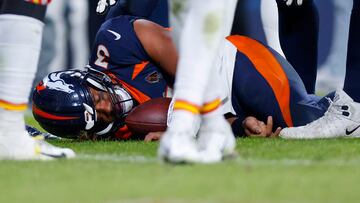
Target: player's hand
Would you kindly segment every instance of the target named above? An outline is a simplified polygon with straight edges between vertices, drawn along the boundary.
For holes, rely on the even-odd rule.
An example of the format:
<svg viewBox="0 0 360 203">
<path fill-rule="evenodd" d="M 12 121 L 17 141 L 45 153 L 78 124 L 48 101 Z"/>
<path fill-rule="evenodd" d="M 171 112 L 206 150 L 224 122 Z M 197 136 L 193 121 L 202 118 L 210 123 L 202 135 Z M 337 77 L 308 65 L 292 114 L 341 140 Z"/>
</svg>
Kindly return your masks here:
<svg viewBox="0 0 360 203">
<path fill-rule="evenodd" d="M 288 6 L 292 6 L 290 5 L 294 4 L 299 6 L 303 4 L 303 0 L 284 0 L 282 1 L 286 2 L 287 7 Z"/>
<path fill-rule="evenodd" d="M 273 125 L 273 120 L 272 116 L 269 116 L 267 119 L 267 123 L 265 123 L 262 121 L 261 121 L 254 117 L 250 116 L 243 121 L 243 127 L 247 136 L 254 137 L 278 137 L 281 130 L 281 128 L 279 127 L 273 132 L 272 133 Z"/>
<path fill-rule="evenodd" d="M 155 141 L 160 140 L 160 139 L 164 132 L 151 132 L 149 133 L 145 136 L 145 137 L 144 141 L 147 142 Z"/>
<path fill-rule="evenodd" d="M 107 9 L 109 6 L 113 6 L 116 2 L 118 0 L 99 0 L 98 3 L 96 10 L 97 13 L 100 14 L 104 14 Z"/>
</svg>

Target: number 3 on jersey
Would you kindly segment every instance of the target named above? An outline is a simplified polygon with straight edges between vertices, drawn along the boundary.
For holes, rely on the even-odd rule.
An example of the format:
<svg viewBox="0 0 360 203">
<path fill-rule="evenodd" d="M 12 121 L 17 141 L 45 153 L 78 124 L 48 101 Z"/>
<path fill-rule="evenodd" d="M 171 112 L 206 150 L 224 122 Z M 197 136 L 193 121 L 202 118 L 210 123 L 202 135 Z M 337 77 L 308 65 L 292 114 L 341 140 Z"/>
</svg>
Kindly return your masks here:
<svg viewBox="0 0 360 203">
<path fill-rule="evenodd" d="M 108 61 L 110 56 L 109 52 L 105 46 L 103 45 L 99 45 L 97 51 L 97 58 L 95 62 L 95 66 L 96 65 L 103 68 L 107 69 L 108 67 Z"/>
</svg>

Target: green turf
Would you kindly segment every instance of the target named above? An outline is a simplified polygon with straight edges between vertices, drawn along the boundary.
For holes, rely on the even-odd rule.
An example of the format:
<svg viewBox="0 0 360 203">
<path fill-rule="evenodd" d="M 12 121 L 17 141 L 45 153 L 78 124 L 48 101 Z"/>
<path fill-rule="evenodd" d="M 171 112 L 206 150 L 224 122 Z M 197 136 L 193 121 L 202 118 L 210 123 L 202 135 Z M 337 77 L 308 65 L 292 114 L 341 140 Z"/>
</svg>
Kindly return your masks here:
<svg viewBox="0 0 360 203">
<path fill-rule="evenodd" d="M 256 203 L 265 202 L 359 202 L 360 194 L 360 140 L 349 139 L 291 141 L 276 139 L 239 139 L 236 144 L 240 156 L 236 159 L 213 165 L 169 165 L 161 163 L 156 159 L 157 143 L 129 142 L 91 142 L 57 141 L 52 143 L 61 146 L 71 147 L 77 152 L 78 156 L 75 160 L 63 160 L 48 162 L 22 162 L 4 161 L 0 162 L 0 202 L 129 202 L 252 202 Z"/>
</svg>

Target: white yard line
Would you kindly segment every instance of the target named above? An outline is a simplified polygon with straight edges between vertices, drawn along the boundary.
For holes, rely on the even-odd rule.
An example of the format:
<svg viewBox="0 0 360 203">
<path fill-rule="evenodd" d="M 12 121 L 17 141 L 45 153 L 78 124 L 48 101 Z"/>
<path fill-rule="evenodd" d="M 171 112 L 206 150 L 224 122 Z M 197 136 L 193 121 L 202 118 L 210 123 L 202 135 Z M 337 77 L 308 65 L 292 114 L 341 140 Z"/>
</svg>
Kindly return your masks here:
<svg viewBox="0 0 360 203">
<path fill-rule="evenodd" d="M 296 166 L 310 166 L 315 165 L 336 166 L 360 166 L 360 160 L 356 159 L 350 160 L 335 159 L 329 160 L 314 160 L 294 159 L 284 159 L 276 160 L 256 159 L 243 159 L 239 158 L 235 160 L 235 161 L 240 164 L 245 165 L 275 165 Z"/>
<path fill-rule="evenodd" d="M 158 161 L 155 157 L 136 156 L 130 155 L 124 155 L 106 154 L 79 154 L 76 159 L 85 160 L 104 161 L 124 162 L 143 163 L 154 163 Z"/>
<path fill-rule="evenodd" d="M 230 162 L 235 162 L 241 165 L 253 165 L 257 166 L 266 165 L 274 165 L 297 166 L 305 166 L 318 165 L 339 166 L 360 166 L 360 159 L 344 160 L 340 159 L 322 160 L 316 160 L 294 159 L 282 159 L 278 160 L 258 159 L 246 159 L 239 157 L 233 160 L 230 160 Z M 126 155 L 104 154 L 79 154 L 76 159 L 83 160 L 106 161 L 120 162 L 143 163 L 158 163 L 162 162 L 155 157 L 151 157 L 136 155 Z"/>
</svg>

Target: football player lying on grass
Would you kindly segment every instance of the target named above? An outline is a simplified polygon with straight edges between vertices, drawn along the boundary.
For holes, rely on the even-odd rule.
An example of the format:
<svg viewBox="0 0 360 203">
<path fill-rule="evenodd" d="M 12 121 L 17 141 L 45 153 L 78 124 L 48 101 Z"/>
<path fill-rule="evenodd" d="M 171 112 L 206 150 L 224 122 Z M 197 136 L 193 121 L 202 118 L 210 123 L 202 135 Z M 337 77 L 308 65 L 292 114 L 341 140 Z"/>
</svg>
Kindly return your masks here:
<svg viewBox="0 0 360 203">
<path fill-rule="evenodd" d="M 97 34 L 89 64 L 90 68 L 86 71 L 63 71 L 51 73 L 42 80 L 33 92 L 33 113 L 35 118 L 45 130 L 53 134 L 64 137 L 77 138 L 85 134 L 89 137 L 125 139 L 130 139 L 134 137 L 125 124 L 124 120 L 133 107 L 155 98 L 166 97 L 176 68 L 177 58 L 177 53 L 168 31 L 158 25 L 146 20 L 127 16 L 120 16 L 106 21 L 102 26 Z M 285 138 L 308 138 L 348 136 L 353 137 L 360 136 L 360 120 L 359 111 L 360 105 L 354 101 L 341 90 L 331 93 L 325 97 L 319 97 L 307 94 L 302 81 L 289 63 L 275 51 L 250 38 L 242 36 L 230 36 L 225 39 L 216 62 L 223 80 L 219 81 L 213 81 L 224 88 L 223 104 L 224 114 L 228 119 L 232 126 L 234 133 L 239 136 L 247 136 L 268 137 L 280 135 Z M 147 139 L 158 138 L 158 134 L 150 134 Z"/>
</svg>

